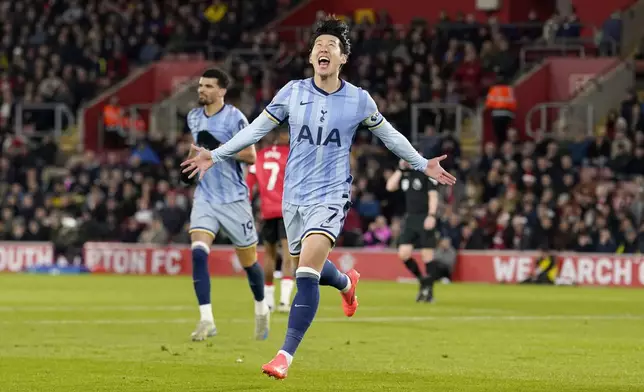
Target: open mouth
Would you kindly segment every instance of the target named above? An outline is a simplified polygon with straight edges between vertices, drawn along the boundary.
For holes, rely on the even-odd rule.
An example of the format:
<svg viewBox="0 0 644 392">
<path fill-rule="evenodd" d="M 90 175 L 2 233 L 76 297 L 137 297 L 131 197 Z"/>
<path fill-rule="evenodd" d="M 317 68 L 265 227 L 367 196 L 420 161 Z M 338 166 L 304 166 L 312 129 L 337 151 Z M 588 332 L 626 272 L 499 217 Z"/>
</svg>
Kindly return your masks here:
<svg viewBox="0 0 644 392">
<path fill-rule="evenodd" d="M 330 60 L 329 58 L 325 56 L 322 56 L 318 58 L 318 63 L 320 67 L 320 68 L 325 69 L 330 65 Z"/>
</svg>

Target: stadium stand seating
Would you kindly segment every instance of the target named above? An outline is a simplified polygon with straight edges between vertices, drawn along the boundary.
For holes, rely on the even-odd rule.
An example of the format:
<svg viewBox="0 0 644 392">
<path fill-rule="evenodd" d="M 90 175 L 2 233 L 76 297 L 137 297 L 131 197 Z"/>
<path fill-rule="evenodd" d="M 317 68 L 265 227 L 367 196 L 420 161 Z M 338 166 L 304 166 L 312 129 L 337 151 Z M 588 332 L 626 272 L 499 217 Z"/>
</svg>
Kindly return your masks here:
<svg viewBox="0 0 644 392">
<path fill-rule="evenodd" d="M 597 252 L 638 252 L 644 248 L 641 191 L 644 180 L 644 125 L 642 105 L 635 94 L 608 120 L 605 134 L 564 142 L 548 138 L 522 142 L 514 132 L 503 146 L 486 143 L 482 157 L 472 158 L 461 155 L 461 143 L 452 133 L 454 120 L 439 110 L 423 116 L 420 128 L 426 130 L 418 145 L 427 156 L 446 152 L 450 157 L 445 166 L 459 177 L 459 185 L 445 194 L 440 229 L 457 249 L 532 249 L 543 248 Z M 190 206 L 190 190 L 180 186 L 178 167 L 190 144 L 186 136 L 176 144 L 155 133 L 139 140 L 125 161 L 112 153 L 101 166 L 91 152 L 58 162 L 57 145 L 50 136 L 37 143 L 10 136 L 11 117 L 3 116 L 3 142 L 0 162 L 1 240 L 32 241 L 52 239 L 61 253 L 77 250 L 85 241 L 98 239 L 128 242 L 187 243 L 186 223 Z M 3 22 L 4 37 L 0 60 L 3 71 L 3 115 L 10 113 L 5 107 L 17 99 L 67 102 L 73 108 L 126 75 L 133 64 L 145 64 L 163 55 L 168 46 L 175 52 L 180 40 L 205 39 L 215 33 L 200 30 L 206 22 L 191 19 L 180 22 L 187 15 L 199 14 L 175 1 L 161 2 L 158 10 L 128 9 L 124 0 L 111 6 L 92 0 L 84 8 L 72 0 L 65 9 L 41 1 L 42 10 L 13 1 L 10 15 L 21 15 L 29 24 Z M 521 72 L 520 48 L 551 33 L 552 24 L 533 23 L 524 25 L 477 24 L 468 15 L 451 22 L 445 20 L 432 27 L 424 23 L 401 27 L 388 24 L 362 25 L 353 30 L 354 51 L 344 77 L 370 91 L 384 115 L 404 133 L 410 129 L 410 103 L 426 101 L 456 103 L 476 107 L 497 74 L 511 79 Z M 398 161 L 370 139 L 369 132 L 361 132 L 353 152 L 355 181 L 352 196 L 354 204 L 347 218 L 341 246 L 396 246 L 404 204 L 400 193 L 386 193 L 384 185 Z M 231 70 L 241 89 L 239 105 L 251 119 L 259 113 L 286 80 L 310 76 L 307 59 L 309 31 L 305 28 L 296 43 L 281 43 L 276 32 L 260 33 L 254 40 L 255 44 L 274 50 L 274 55 L 257 61 L 237 59 Z M 271 19 L 267 17 L 228 24 L 229 44 L 243 31 Z M 561 23 L 554 36 L 578 36 L 576 23 Z M 121 28 L 118 19 L 139 21 L 133 31 Z M 146 25 L 157 37 L 142 41 Z M 210 18 L 221 18 L 221 10 L 205 10 Z M 30 123 L 51 122 L 34 115 Z M 168 31 L 182 32 L 170 40 Z M 238 8 L 238 18 L 249 14 Z"/>
<path fill-rule="evenodd" d="M 159 59 L 167 52 L 195 52 L 201 49 L 194 42 L 214 42 L 219 48 L 232 48 L 244 31 L 252 31 L 266 24 L 298 1 L 266 0 L 251 3 L 235 0 L 224 2 L 182 2 L 175 0 L 160 0 L 145 2 L 114 1 L 110 2 L 69 0 L 59 1 L 44 0 L 32 1 L 19 0 L 6 3 L 0 21 L 3 34 L 0 52 L 0 66 L 3 88 L 1 123 L 4 128 L 10 127 L 15 120 L 12 115 L 15 104 L 65 103 L 74 114 L 79 107 L 135 70 Z M 47 131 L 54 127 L 53 112 L 36 108 L 28 111 L 22 116 L 22 125 L 26 130 Z"/>
</svg>

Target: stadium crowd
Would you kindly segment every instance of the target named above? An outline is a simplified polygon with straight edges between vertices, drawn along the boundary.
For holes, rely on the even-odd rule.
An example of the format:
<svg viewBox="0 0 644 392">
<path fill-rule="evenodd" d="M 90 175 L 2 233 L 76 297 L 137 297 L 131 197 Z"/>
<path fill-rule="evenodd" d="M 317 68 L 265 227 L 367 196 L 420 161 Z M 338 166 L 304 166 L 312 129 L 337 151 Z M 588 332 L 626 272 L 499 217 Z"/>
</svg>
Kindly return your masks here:
<svg viewBox="0 0 644 392">
<path fill-rule="evenodd" d="M 72 1 L 5 2 L 0 60 L 3 84 L 2 105 L 2 154 L 0 158 L 0 240 L 29 241 L 52 240 L 60 253 L 75 252 L 88 240 L 158 243 L 188 243 L 187 226 L 192 191 L 179 183 L 179 163 L 187 154 L 190 142 L 187 134 L 177 144 L 153 132 L 140 139 L 125 162 L 113 153 L 102 164 L 91 151 L 60 162 L 56 143 L 48 136 L 37 142 L 10 137 L 12 103 L 19 102 L 65 102 L 74 108 L 126 75 L 133 65 L 146 64 L 193 41 L 216 39 L 226 49 L 239 40 L 246 49 L 261 49 L 249 58 L 237 58 L 232 69 L 239 91 L 238 106 L 253 119 L 288 79 L 311 76 L 307 61 L 308 31 L 294 43 L 281 42 L 276 31 L 252 36 L 244 31 L 263 24 L 292 1 L 259 1 L 265 12 L 244 12 L 245 1 L 182 3 L 175 0 L 155 1 L 149 9 L 124 2 Z M 639 252 L 644 246 L 642 187 L 644 183 L 644 109 L 634 93 L 608 120 L 604 131 L 593 140 L 581 135 L 567 141 L 548 139 L 521 142 L 513 129 L 504 144 L 487 143 L 479 159 L 462 158 L 459 142 L 452 132 L 456 121 L 440 111 L 428 111 L 421 119 L 420 128 L 426 130 L 418 146 L 426 156 L 447 153 L 450 158 L 444 166 L 458 176 L 460 184 L 442 198 L 440 230 L 456 249 L 534 249 L 541 248 L 595 252 Z M 474 107 L 496 79 L 511 80 L 519 70 L 516 47 L 549 34 L 566 37 L 580 34 L 574 14 L 567 21 L 552 17 L 544 27 L 533 13 L 527 19 L 533 23 L 521 27 L 500 25 L 493 19 L 482 25 L 467 14 L 432 25 L 419 21 L 406 28 L 390 25 L 384 13 L 382 23 L 352 30 L 353 54 L 343 76 L 370 91 L 383 114 L 404 133 L 410 129 L 410 104 L 425 101 L 459 103 Z M 385 184 L 398 162 L 366 133 L 360 131 L 353 152 L 353 205 L 347 217 L 340 246 L 395 247 L 404 210 L 403 194 L 386 192 Z M 225 235 L 216 240 L 225 244 Z"/>
<path fill-rule="evenodd" d="M 219 0 L 182 2 L 178 0 L 158 0 L 142 2 L 87 0 L 19 0 L 1 2 L 0 30 L 2 34 L 0 45 L 0 82 L 2 86 L 2 109 L 0 113 L 0 127 L 10 126 L 13 105 L 18 101 L 28 104 L 51 103 L 64 103 L 74 112 L 84 103 L 125 77 L 136 68 L 157 60 L 166 54 L 176 52 L 204 52 L 205 43 L 216 42 L 216 54 L 221 54 L 234 47 L 246 32 L 258 29 L 295 4 L 299 0 L 264 0 L 251 2 L 232 0 L 224 2 Z M 53 120 L 46 111 L 26 111 L 24 123 L 38 130 L 45 130 Z"/>
<path fill-rule="evenodd" d="M 524 25 L 500 25 L 492 17 L 488 23 L 478 24 L 472 15 L 458 15 L 454 20 L 444 19 L 435 25 L 428 25 L 426 21 L 420 20 L 408 26 L 391 25 L 384 14 L 377 25 L 356 25 L 351 32 L 352 51 L 351 60 L 343 71 L 343 77 L 369 91 L 383 114 L 403 132 L 410 132 L 410 105 L 418 102 L 461 103 L 474 108 L 497 78 L 510 81 L 519 71 L 518 50 L 521 43 L 529 42 L 541 36 L 543 25 L 534 20 Z M 308 52 L 311 30 L 303 29 L 293 42 L 280 42 L 276 31 L 257 35 L 253 46 L 247 49 L 255 49 L 255 55 L 239 56 L 231 68 L 235 79 L 242 82 L 242 108 L 253 117 L 259 114 L 277 89 L 293 78 L 312 77 L 312 70 L 308 63 Z M 437 121 L 437 118 L 446 118 L 438 113 L 429 113 L 421 119 L 421 127 L 427 124 L 437 125 L 440 129 L 455 129 L 449 121 Z"/>
</svg>

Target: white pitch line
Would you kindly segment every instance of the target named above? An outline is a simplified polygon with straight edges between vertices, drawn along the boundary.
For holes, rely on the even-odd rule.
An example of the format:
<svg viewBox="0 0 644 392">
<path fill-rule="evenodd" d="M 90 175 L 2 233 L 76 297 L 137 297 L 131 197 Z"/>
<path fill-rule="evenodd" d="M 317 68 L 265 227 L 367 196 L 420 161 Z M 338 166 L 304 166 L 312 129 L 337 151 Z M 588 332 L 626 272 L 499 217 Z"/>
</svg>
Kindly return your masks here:
<svg viewBox="0 0 644 392">
<path fill-rule="evenodd" d="M 124 306 L 99 305 L 93 306 L 62 306 L 58 305 L 50 306 L 30 306 L 0 306 L 0 312 L 73 312 L 80 311 L 87 312 L 120 311 L 126 312 L 145 311 L 183 311 L 196 309 L 196 306 L 187 306 L 183 305 L 171 306 L 128 305 Z"/>
<path fill-rule="evenodd" d="M 461 321 L 465 322 L 480 321 L 557 321 L 590 321 L 613 320 L 644 320 L 644 315 L 616 314 L 612 315 L 544 315 L 488 316 L 402 316 L 380 317 L 358 317 L 350 319 L 345 317 L 322 317 L 314 319 L 314 323 L 389 323 L 412 322 L 441 321 Z M 174 324 L 195 323 L 195 318 L 176 318 L 172 319 L 117 319 L 55 320 L 30 320 L 0 321 L 1 325 L 15 325 L 19 324 L 36 325 L 54 325 L 77 324 L 126 325 L 149 324 Z M 253 323 L 252 318 L 236 319 L 217 319 L 217 323 Z M 283 323 L 287 322 L 287 318 L 273 319 L 273 322 Z"/>
<path fill-rule="evenodd" d="M 18 306 L 0 306 L 0 313 L 20 313 L 45 312 L 49 313 L 64 312 L 143 312 L 147 311 L 172 312 L 196 311 L 197 306 L 174 305 L 157 306 L 143 305 L 101 305 L 79 306 L 58 305 L 44 306 L 39 305 L 35 306 L 24 305 Z M 512 313 L 508 310 L 488 308 L 474 308 L 470 309 L 461 309 L 459 312 L 477 314 L 485 314 Z M 384 311 L 401 310 L 400 306 L 365 306 L 360 307 L 361 311 Z M 318 310 L 337 310 L 340 306 L 322 305 Z M 456 313 L 453 309 L 441 308 L 435 308 L 431 312 L 445 312 Z"/>
</svg>

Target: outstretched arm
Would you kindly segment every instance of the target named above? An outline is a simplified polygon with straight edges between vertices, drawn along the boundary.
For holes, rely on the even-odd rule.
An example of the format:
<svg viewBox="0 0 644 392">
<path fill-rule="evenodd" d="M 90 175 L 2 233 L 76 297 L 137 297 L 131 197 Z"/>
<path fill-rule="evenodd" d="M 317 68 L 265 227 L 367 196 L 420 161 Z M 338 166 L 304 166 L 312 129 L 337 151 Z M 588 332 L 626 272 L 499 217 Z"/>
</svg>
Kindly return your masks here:
<svg viewBox="0 0 644 392">
<path fill-rule="evenodd" d="M 248 147 L 258 142 L 260 139 L 277 126 L 278 125 L 263 112 L 251 123 L 246 127 L 238 132 L 236 135 L 227 142 L 216 149 L 211 151 L 212 162 L 215 163 L 234 157 L 238 153 Z"/>
<path fill-rule="evenodd" d="M 440 162 L 448 157 L 445 155 L 427 160 L 416 151 L 407 138 L 403 136 L 400 132 L 396 131 L 384 118 L 380 126 L 370 128 L 373 133 L 386 145 L 389 150 L 408 163 L 413 168 L 424 173 L 441 184 L 446 185 L 452 185 L 456 184 L 456 177 L 448 173 L 441 167 Z"/>
<path fill-rule="evenodd" d="M 424 172 L 427 168 L 428 160 L 420 155 L 413 147 L 406 137 L 399 132 L 387 121 L 383 118 L 381 123 L 374 127 L 370 127 L 371 131 L 384 143 L 387 148 L 400 158 L 407 162 L 416 170 Z"/>
<path fill-rule="evenodd" d="M 444 170 L 440 165 L 440 161 L 446 159 L 448 155 L 443 155 L 429 160 L 423 157 L 416 151 L 408 140 L 399 132 L 392 127 L 387 121 L 383 119 L 382 124 L 375 127 L 370 127 L 371 131 L 381 140 L 383 141 L 386 147 L 400 158 L 409 163 L 412 168 L 423 172 L 434 180 L 441 184 L 448 185 L 454 185 L 457 179 L 452 175 Z"/>
<path fill-rule="evenodd" d="M 363 99 L 364 106 L 363 108 L 364 120 L 361 122 L 380 139 L 389 150 L 408 163 L 413 169 L 424 172 L 428 176 L 433 178 L 439 183 L 447 185 L 454 185 L 456 182 L 456 178 L 444 170 L 440 165 L 440 161 L 444 160 L 447 156 L 445 155 L 428 160 L 420 155 L 413 147 L 410 142 L 387 121 L 377 109 L 377 105 L 368 93 L 364 92 Z"/>
<path fill-rule="evenodd" d="M 256 143 L 264 136 L 278 125 L 286 120 L 288 116 L 288 106 L 294 81 L 291 81 L 284 86 L 275 96 L 271 102 L 265 109 L 251 124 L 237 132 L 228 142 L 211 152 L 211 157 L 214 164 L 230 158 L 245 148 L 250 146 Z M 243 119 L 246 122 L 245 116 Z"/>
<path fill-rule="evenodd" d="M 256 143 L 264 136 L 278 125 L 287 120 L 289 113 L 289 105 L 292 87 L 295 82 L 293 80 L 283 87 L 276 95 L 273 100 L 266 108 L 252 123 L 240 130 L 226 143 L 211 151 L 194 145 L 190 148 L 197 151 L 197 155 L 181 163 L 182 173 L 190 173 L 189 177 L 191 178 L 198 174 L 200 179 L 204 176 L 205 172 L 216 163 L 233 157 L 241 151 L 250 146 Z M 246 161 L 254 160 L 255 156 L 253 147 L 253 156 Z M 245 117 L 239 119 L 243 119 L 245 123 Z"/>
</svg>

